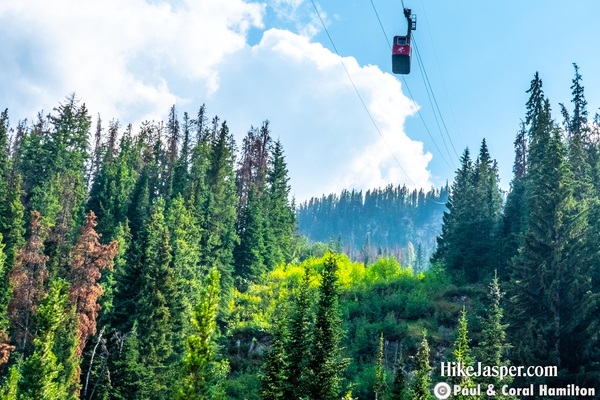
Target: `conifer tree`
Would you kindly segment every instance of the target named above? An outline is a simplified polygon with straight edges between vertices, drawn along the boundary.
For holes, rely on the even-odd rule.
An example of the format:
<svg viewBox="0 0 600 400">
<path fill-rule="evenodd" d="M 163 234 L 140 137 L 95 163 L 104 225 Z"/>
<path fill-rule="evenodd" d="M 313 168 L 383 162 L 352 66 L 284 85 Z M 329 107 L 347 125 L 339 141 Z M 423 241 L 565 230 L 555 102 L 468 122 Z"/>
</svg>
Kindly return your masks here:
<svg viewBox="0 0 600 400">
<path fill-rule="evenodd" d="M 177 394 L 177 398 L 183 400 L 201 399 L 212 400 L 226 399 L 223 387 L 223 382 L 228 371 L 228 361 L 218 361 L 216 342 L 217 327 L 216 320 L 219 304 L 219 283 L 220 279 L 218 271 L 214 267 L 206 277 L 198 302 L 194 309 L 191 322 L 193 329 L 193 334 L 188 337 L 186 343 L 186 351 L 184 361 L 184 372 Z"/>
<path fill-rule="evenodd" d="M 374 387 L 375 395 L 375 399 L 384 399 L 387 389 L 387 379 L 384 362 L 384 337 L 382 332 L 380 337 L 378 349 L 378 354 L 376 363 L 375 376 L 375 383 Z"/>
<path fill-rule="evenodd" d="M 69 296 L 69 300 L 75 307 L 78 320 L 77 327 L 77 355 L 81 356 L 88 339 L 94 336 L 97 330 L 96 321 L 99 309 L 98 299 L 103 293 L 103 289 L 99 282 L 102 270 L 112 267 L 112 262 L 116 254 L 118 243 L 114 241 L 107 245 L 100 244 L 98 233 L 94 229 L 97 224 L 95 214 L 91 210 L 87 216 L 77 243 L 72 252 L 71 259 L 71 271 L 70 275 L 71 289 Z"/>
<path fill-rule="evenodd" d="M 430 352 L 428 343 L 426 337 L 426 332 L 423 333 L 423 338 L 418 349 L 415 361 L 415 370 L 410 392 L 413 400 L 431 400 L 431 379 L 430 375 L 432 368 L 429 361 L 429 354 Z"/>
<path fill-rule="evenodd" d="M 511 258 L 516 255 L 524 233 L 526 221 L 525 200 L 525 185 L 527 150 L 527 131 L 524 121 L 521 125 L 514 143 L 515 151 L 515 159 L 513 167 L 513 178 L 510 185 L 511 189 L 507 197 L 501 224 L 502 251 L 499 255 L 498 268 L 498 275 L 505 280 L 508 276 L 506 270 Z"/>
<path fill-rule="evenodd" d="M 140 281 L 139 296 L 136 302 L 136 319 L 138 323 L 139 343 L 141 362 L 151 375 L 151 389 L 154 398 L 161 399 L 168 398 L 170 389 L 168 385 L 172 375 L 171 369 L 173 352 L 172 344 L 173 336 L 173 317 L 171 313 L 173 309 L 176 289 L 175 275 L 171 263 L 172 258 L 169 232 L 165 222 L 164 213 L 165 201 L 160 197 L 152 207 L 151 214 L 146 233 Z"/>
<path fill-rule="evenodd" d="M 274 331 L 272 336 L 270 349 L 266 355 L 263 363 L 259 377 L 261 385 L 260 396 L 262 400 L 282 400 L 287 399 L 286 392 L 289 377 L 287 376 L 288 366 L 287 348 L 288 340 L 288 336 L 286 311 L 281 306 L 276 315 L 274 323 Z"/>
<path fill-rule="evenodd" d="M 404 400 L 407 398 L 408 384 L 408 380 L 405 372 L 403 363 L 402 358 L 402 353 L 397 358 L 395 365 L 394 377 L 388 400 Z"/>
<path fill-rule="evenodd" d="M 69 317 L 66 311 L 68 307 L 68 283 L 63 280 L 52 281 L 48 296 L 40 306 L 37 317 L 39 322 L 40 332 L 35 341 L 35 352 L 27 358 L 23 365 L 21 377 L 18 388 L 19 399 L 36 400 L 65 400 L 70 398 L 67 385 L 63 382 L 64 366 L 57 357 L 55 350 L 57 343 L 61 338 L 56 334 L 60 327 L 67 322 Z"/>
<path fill-rule="evenodd" d="M 178 194 L 171 204 L 167 213 L 167 224 L 170 232 L 172 252 L 171 267 L 173 271 L 176 285 L 176 294 L 171 312 L 173 318 L 174 334 L 173 339 L 176 353 L 182 354 L 184 338 L 188 336 L 190 327 L 189 316 L 192 312 L 201 284 L 201 267 L 198 263 L 200 258 L 200 232 L 195 220 L 193 210 L 188 209 L 181 194 Z"/>
<path fill-rule="evenodd" d="M 469 344 L 466 311 L 463 305 L 463 309 L 459 321 L 457 332 L 457 337 L 454 343 L 453 356 L 454 360 L 465 368 L 469 367 L 473 365 L 473 361 Z M 459 376 L 451 379 L 453 385 L 458 385 L 462 388 L 470 388 L 475 386 L 475 385 L 471 377 L 467 376 Z M 458 394 L 455 398 L 462 399 L 474 399 L 474 396 Z"/>
<path fill-rule="evenodd" d="M 528 216 L 522 249 L 512 262 L 511 291 L 511 325 L 514 329 L 515 353 L 522 363 L 532 365 L 554 365 L 574 371 L 579 362 L 572 352 L 579 333 L 574 329 L 577 325 L 573 319 L 573 310 L 579 309 L 588 289 L 584 276 L 589 273 L 586 264 L 580 264 L 575 256 L 579 241 L 586 229 L 585 218 L 581 218 L 574 203 L 572 174 L 566 161 L 566 150 L 558 130 L 551 120 L 549 102 L 543 95 L 537 73 L 530 89 L 531 96 L 528 105 L 528 114 L 530 143 L 527 184 L 527 204 Z"/>
<path fill-rule="evenodd" d="M 11 336 L 20 352 L 26 352 L 33 338 L 35 327 L 33 316 L 36 312 L 39 303 L 46 293 L 46 283 L 49 275 L 46 264 L 49 258 L 44 254 L 44 240 L 45 234 L 41 225 L 39 213 L 33 211 L 30 228 L 30 235 L 26 243 L 17 256 L 15 265 L 10 274 L 10 282 L 13 292 L 8 311 L 12 329 Z"/>
<path fill-rule="evenodd" d="M 437 240 L 437 248 L 431 261 L 442 261 L 445 267 L 451 272 L 459 274 L 458 280 L 466 277 L 470 265 L 469 258 L 473 256 L 469 252 L 472 231 L 470 226 L 474 219 L 473 166 L 469 150 L 466 148 L 461 158 L 461 167 L 457 172 L 447 204 L 448 211 L 444 213 L 442 229 L 442 233 Z"/>
<path fill-rule="evenodd" d="M 253 187 L 249 192 L 246 204 L 241 213 L 238 223 L 238 234 L 240 241 L 236 247 L 234 253 L 236 264 L 236 275 L 240 277 L 244 282 L 259 282 L 268 271 L 265 258 L 267 250 L 265 242 L 266 226 L 267 222 L 263 213 L 263 209 L 257 188 Z M 241 284 L 242 288 L 247 285 Z"/>
<path fill-rule="evenodd" d="M 339 400 L 341 389 L 342 374 L 347 365 L 347 360 L 342 359 L 340 343 L 344 334 L 341 325 L 340 313 L 338 304 L 339 290 L 339 285 L 337 276 L 338 264 L 337 256 L 330 253 L 326 256 L 323 269 L 321 274 L 322 278 L 317 305 L 313 335 L 313 342 L 311 350 L 311 358 L 309 364 L 311 387 L 310 393 L 313 400 Z"/>
<path fill-rule="evenodd" d="M 310 356 L 311 330 L 311 304 L 310 281 L 310 270 L 308 266 L 305 266 L 303 278 L 301 282 L 293 303 L 293 308 L 290 320 L 290 335 L 288 349 L 288 361 L 287 375 L 289 384 L 286 388 L 285 399 L 296 398 L 301 399 L 308 395 L 309 382 L 308 379 L 308 368 Z"/>
<path fill-rule="evenodd" d="M 480 360 L 483 365 L 496 366 L 504 366 L 509 365 L 506 355 L 507 351 L 510 347 L 506 342 L 506 329 L 508 325 L 503 323 L 503 310 L 500 303 L 504 295 L 500 287 L 498 276 L 496 275 L 489 286 L 488 298 L 490 302 L 483 320 L 483 329 L 481 333 L 480 352 Z M 512 377 L 505 377 L 502 379 L 499 377 L 488 377 L 485 382 L 487 384 L 493 384 L 495 388 L 500 388 L 504 385 L 511 385 Z M 501 392 L 497 392 L 495 398 L 507 399 L 511 399 L 512 397 L 501 394 Z M 486 393 L 485 397 L 488 397 Z"/>
<path fill-rule="evenodd" d="M 219 269 L 221 280 L 222 301 L 228 298 L 233 281 L 232 275 L 233 265 L 233 251 L 238 238 L 235 228 L 237 200 L 235 183 L 234 164 L 234 155 L 235 143 L 227 125 L 224 121 L 218 129 L 218 118 L 213 119 L 212 137 L 210 141 L 209 162 L 206 178 L 206 190 L 202 195 L 201 203 L 197 208 L 202 229 L 202 256 L 201 263 L 208 266 L 213 265 Z"/>
<path fill-rule="evenodd" d="M 290 190 L 288 172 L 283 152 L 283 148 L 281 143 L 278 139 L 274 145 L 270 160 L 267 176 L 268 188 L 268 221 L 272 230 L 274 251 L 273 256 L 274 263 L 278 264 L 282 262 L 291 260 L 291 251 L 295 233 L 295 219 L 294 208 L 289 198 Z"/>
</svg>

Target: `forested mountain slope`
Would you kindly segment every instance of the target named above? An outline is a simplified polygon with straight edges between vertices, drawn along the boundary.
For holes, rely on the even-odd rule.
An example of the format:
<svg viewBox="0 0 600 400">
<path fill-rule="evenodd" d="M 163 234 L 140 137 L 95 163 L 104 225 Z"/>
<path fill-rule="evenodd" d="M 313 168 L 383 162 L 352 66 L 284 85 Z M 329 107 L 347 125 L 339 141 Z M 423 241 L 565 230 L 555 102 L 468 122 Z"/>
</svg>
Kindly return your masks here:
<svg viewBox="0 0 600 400">
<path fill-rule="evenodd" d="M 442 217 L 445 210 L 449 192 L 448 186 L 428 190 L 410 190 L 405 186 L 396 186 L 390 185 L 384 188 L 369 190 L 365 193 L 345 190 L 338 195 L 334 194 L 311 199 L 299 205 L 297 215 L 299 232 L 314 241 L 339 243 L 343 251 L 354 259 L 372 260 L 381 255 L 393 255 L 404 265 L 409 265 L 423 271 L 428 265 L 428 261 L 435 248 L 436 238 L 441 232 Z"/>
</svg>

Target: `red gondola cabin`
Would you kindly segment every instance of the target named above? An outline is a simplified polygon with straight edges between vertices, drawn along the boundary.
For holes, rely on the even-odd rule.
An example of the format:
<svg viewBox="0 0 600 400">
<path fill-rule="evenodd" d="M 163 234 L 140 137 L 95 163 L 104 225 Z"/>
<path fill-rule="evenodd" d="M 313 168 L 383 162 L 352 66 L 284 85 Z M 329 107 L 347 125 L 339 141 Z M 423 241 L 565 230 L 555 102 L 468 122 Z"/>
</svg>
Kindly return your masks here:
<svg viewBox="0 0 600 400">
<path fill-rule="evenodd" d="M 412 51 L 410 41 L 410 36 L 395 36 L 394 39 L 392 51 L 392 69 L 394 74 L 409 74 L 411 67 L 411 55 Z"/>
</svg>

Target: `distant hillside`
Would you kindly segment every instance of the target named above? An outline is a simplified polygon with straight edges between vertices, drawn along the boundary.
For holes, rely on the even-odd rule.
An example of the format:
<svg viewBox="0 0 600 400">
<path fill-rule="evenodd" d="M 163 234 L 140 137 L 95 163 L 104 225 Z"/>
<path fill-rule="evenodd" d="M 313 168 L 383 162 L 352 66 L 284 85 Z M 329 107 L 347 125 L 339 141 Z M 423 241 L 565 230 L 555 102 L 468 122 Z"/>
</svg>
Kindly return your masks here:
<svg viewBox="0 0 600 400">
<path fill-rule="evenodd" d="M 344 190 L 340 195 L 332 194 L 312 199 L 299 205 L 297 213 L 299 232 L 313 241 L 338 243 L 344 252 L 354 259 L 368 261 L 381 254 L 393 255 L 404 265 L 411 265 L 420 269 L 426 268 L 429 257 L 435 248 L 435 240 L 441 231 L 442 219 L 449 193 L 448 185 L 438 189 L 433 188 L 427 192 L 421 190 L 410 190 L 405 186 L 396 186 L 390 185 L 382 189 L 373 189 L 366 192 Z"/>
</svg>

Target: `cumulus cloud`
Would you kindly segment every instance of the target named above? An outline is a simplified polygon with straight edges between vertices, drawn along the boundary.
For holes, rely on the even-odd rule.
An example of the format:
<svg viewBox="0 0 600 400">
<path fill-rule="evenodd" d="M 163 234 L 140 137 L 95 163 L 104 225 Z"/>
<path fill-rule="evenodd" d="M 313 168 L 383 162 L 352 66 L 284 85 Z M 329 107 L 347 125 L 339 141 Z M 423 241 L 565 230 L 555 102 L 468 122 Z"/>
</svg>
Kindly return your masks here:
<svg viewBox="0 0 600 400">
<path fill-rule="evenodd" d="M 261 27 L 264 5 L 236 0 L 185 0 L 176 5 L 165 2 L 148 2 L 141 0 L 106 0 L 102 2 L 70 0 L 4 0 L 0 6 L 0 35 L 5 46 L 0 54 L 0 85 L 4 91 L 0 99 L 23 112 L 32 113 L 42 104 L 55 104 L 58 98 L 75 91 L 94 109 L 108 115 L 128 119 L 133 117 L 152 118 L 158 117 L 173 103 L 184 100 L 177 91 L 191 83 L 196 83 L 196 90 L 209 93 L 218 89 L 218 72 L 216 67 L 225 55 L 238 51 L 245 45 L 246 33 L 250 27 Z"/>
<path fill-rule="evenodd" d="M 229 108 L 227 113 L 232 121 L 255 121 L 259 118 L 269 118 L 274 135 L 280 137 L 287 152 L 287 158 L 292 178 L 292 187 L 299 199 L 348 188 L 367 189 L 391 183 L 422 187 L 430 185 L 430 175 L 427 167 L 432 154 L 424 152 L 422 143 L 410 139 L 403 130 L 404 120 L 416 111 L 416 105 L 402 94 L 400 82 L 392 76 L 383 72 L 376 66 L 360 66 L 353 57 L 345 57 L 343 61 L 380 132 L 380 136 L 358 98 L 338 56 L 319 44 L 311 42 L 309 38 L 283 30 L 272 29 L 265 32 L 261 42 L 255 46 L 245 48 L 225 59 L 220 69 L 221 86 L 208 103 L 226 110 L 228 99 L 235 98 L 239 107 Z M 235 131 L 242 131 L 245 126 L 234 126 Z"/>
<path fill-rule="evenodd" d="M 252 46 L 246 40 L 251 29 L 264 29 L 265 4 L 240 0 L 182 0 L 175 2 L 132 0 L 106 0 L 102 2 L 71 0 L 5 0 L 0 3 L 0 33 L 4 46 L 0 56 L 0 107 L 9 107 L 11 118 L 33 117 L 40 109 L 54 106 L 67 94 L 74 91 L 83 99 L 93 114 L 99 112 L 104 119 L 117 118 L 125 123 L 164 118 L 170 106 L 176 103 L 179 110 L 193 112 L 205 101 L 209 112 L 227 120 L 239 140 L 251 124 L 258 125 L 265 119 L 270 119 L 273 135 L 280 138 L 285 148 L 293 191 L 299 200 L 347 188 L 365 189 L 392 183 L 427 186 L 431 183 L 427 165 L 432 156 L 423 150 L 423 144 L 410 139 L 403 130 L 404 121 L 417 107 L 402 94 L 400 81 L 375 66 L 360 66 L 353 57 L 344 57 L 344 62 L 380 131 L 381 137 L 357 97 L 337 55 L 312 40 L 313 16 L 299 0 L 271 0 L 269 6 L 296 11 L 297 33 L 279 29 L 266 29 L 259 44 Z M 408 175 L 409 179 L 394 160 L 394 155 Z"/>
</svg>

